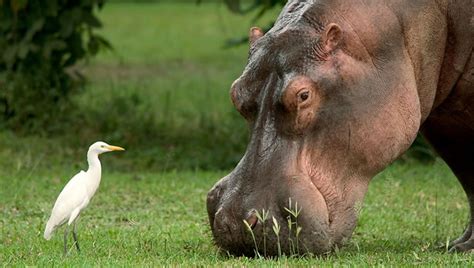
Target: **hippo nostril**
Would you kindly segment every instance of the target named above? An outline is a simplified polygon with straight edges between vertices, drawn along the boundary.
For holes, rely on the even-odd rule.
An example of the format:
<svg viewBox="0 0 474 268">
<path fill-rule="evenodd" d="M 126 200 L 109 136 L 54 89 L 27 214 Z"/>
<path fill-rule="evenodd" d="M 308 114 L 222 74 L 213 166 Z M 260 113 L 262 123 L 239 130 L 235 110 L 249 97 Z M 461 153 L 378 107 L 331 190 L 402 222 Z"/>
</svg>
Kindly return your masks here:
<svg viewBox="0 0 474 268">
<path fill-rule="evenodd" d="M 245 220 L 252 230 L 253 229 L 254 229 L 257 224 L 258 220 L 257 216 L 255 212 L 256 211 L 251 211 Z"/>
</svg>

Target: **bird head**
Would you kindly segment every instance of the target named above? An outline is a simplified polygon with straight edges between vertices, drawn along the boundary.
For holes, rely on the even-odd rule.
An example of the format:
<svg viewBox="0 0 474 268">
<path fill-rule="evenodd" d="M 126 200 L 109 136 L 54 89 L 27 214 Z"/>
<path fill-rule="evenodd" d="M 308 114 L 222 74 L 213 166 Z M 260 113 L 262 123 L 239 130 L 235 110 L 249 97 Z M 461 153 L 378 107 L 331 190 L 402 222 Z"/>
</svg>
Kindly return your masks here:
<svg viewBox="0 0 474 268">
<path fill-rule="evenodd" d="M 113 151 L 124 151 L 125 149 L 121 147 L 117 146 L 110 145 L 104 142 L 100 141 L 99 141 L 97 142 L 96 142 L 89 147 L 89 152 L 93 152 L 99 154 L 100 154 Z"/>
</svg>

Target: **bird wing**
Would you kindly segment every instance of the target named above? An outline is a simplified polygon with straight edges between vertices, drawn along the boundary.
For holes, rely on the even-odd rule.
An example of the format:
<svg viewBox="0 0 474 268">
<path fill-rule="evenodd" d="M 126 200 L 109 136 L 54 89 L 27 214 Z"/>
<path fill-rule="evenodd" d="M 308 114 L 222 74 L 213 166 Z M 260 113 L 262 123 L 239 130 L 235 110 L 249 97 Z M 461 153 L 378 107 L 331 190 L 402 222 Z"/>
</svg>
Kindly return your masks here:
<svg viewBox="0 0 474 268">
<path fill-rule="evenodd" d="M 52 210 L 51 216 L 48 221 L 48 225 L 54 228 L 57 226 L 61 225 L 68 220 L 72 212 L 76 209 L 81 209 L 87 205 L 88 196 L 87 191 L 85 184 L 86 180 L 86 172 L 81 171 L 77 174 L 68 182 L 59 195 Z"/>
</svg>

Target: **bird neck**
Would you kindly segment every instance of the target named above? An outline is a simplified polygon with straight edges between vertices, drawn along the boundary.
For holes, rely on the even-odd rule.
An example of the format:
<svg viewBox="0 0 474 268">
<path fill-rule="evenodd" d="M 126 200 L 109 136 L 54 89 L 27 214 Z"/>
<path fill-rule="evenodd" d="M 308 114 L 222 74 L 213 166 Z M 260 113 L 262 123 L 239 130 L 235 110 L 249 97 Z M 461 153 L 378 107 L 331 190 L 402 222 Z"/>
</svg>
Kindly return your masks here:
<svg viewBox="0 0 474 268">
<path fill-rule="evenodd" d="M 88 152 L 87 157 L 88 164 L 89 166 L 87 172 L 90 173 L 96 173 L 100 174 L 101 172 L 101 164 L 97 153 L 93 152 Z"/>
</svg>

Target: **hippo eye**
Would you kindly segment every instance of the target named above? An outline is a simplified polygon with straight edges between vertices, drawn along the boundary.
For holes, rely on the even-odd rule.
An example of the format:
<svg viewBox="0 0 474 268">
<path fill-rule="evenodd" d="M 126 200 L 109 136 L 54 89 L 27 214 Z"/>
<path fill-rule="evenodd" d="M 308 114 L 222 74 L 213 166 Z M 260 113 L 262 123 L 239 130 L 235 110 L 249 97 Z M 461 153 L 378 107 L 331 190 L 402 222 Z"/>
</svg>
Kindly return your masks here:
<svg viewBox="0 0 474 268">
<path fill-rule="evenodd" d="M 300 103 L 304 102 L 309 98 L 309 94 L 310 94 L 308 90 L 304 89 L 305 90 L 301 90 L 298 94 L 298 99 Z"/>
</svg>

